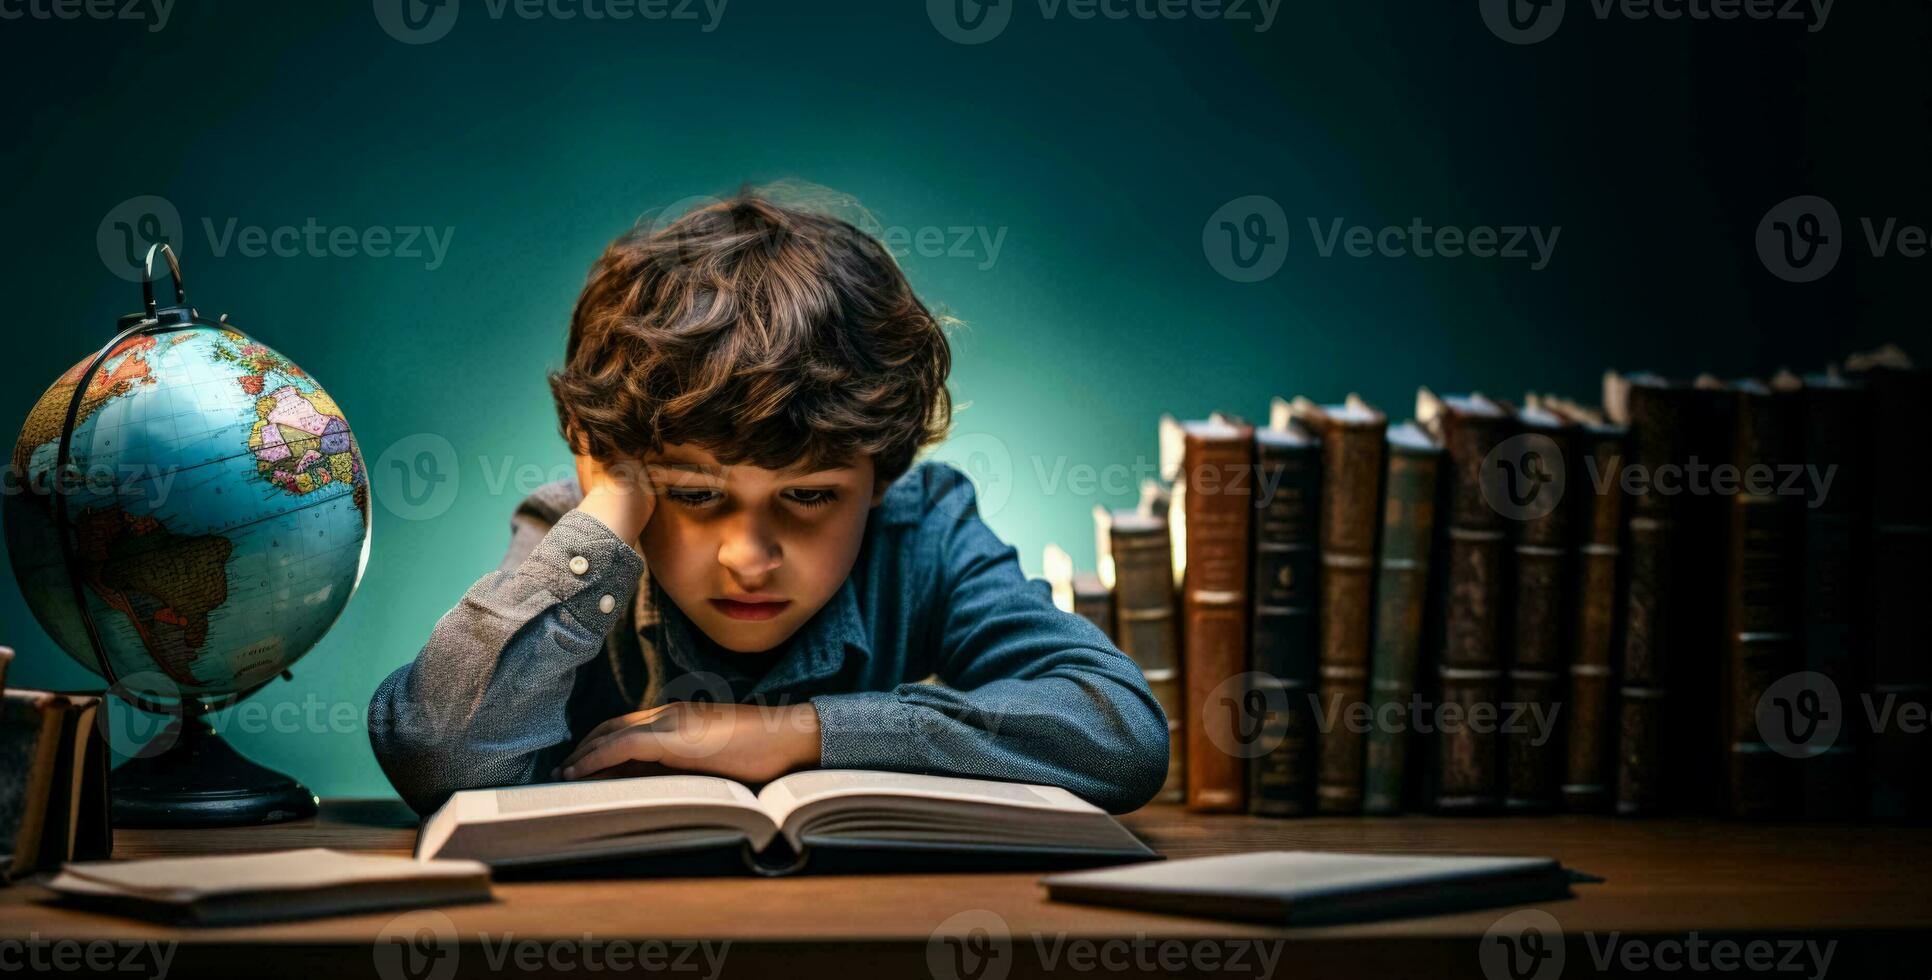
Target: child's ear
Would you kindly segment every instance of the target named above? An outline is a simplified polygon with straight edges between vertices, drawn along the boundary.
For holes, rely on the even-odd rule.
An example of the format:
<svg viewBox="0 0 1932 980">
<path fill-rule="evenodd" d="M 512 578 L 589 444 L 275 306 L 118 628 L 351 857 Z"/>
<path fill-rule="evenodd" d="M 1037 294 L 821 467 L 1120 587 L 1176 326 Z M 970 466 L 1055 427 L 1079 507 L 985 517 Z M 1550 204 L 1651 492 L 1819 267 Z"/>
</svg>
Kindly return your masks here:
<svg viewBox="0 0 1932 980">
<path fill-rule="evenodd" d="M 876 482 L 870 502 L 869 507 L 878 507 L 882 502 L 884 497 L 894 481 Z"/>
</svg>

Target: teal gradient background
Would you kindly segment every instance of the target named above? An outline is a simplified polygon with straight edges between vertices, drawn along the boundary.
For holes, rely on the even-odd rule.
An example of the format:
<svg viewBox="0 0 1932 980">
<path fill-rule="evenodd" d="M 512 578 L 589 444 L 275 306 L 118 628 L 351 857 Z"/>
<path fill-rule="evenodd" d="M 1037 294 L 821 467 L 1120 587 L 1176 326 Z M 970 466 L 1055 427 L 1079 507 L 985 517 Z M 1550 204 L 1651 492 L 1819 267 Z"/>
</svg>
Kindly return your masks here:
<svg viewBox="0 0 1932 980">
<path fill-rule="evenodd" d="M 944 453 L 995 445 L 1012 463 L 980 475 L 1002 484 L 986 517 L 1036 575 L 1049 540 L 1092 565 L 1091 506 L 1129 504 L 1133 480 L 1153 466 L 1155 418 L 1225 409 L 1264 419 L 1270 396 L 1362 394 L 1400 418 L 1420 385 L 1514 397 L 1533 387 L 1593 401 L 1606 366 L 1739 376 L 1802 368 L 1924 330 L 1922 277 L 1910 262 L 1850 255 L 1827 281 L 1797 287 L 1771 277 L 1751 239 L 1765 208 L 1796 193 L 1826 193 L 1842 212 L 1932 220 L 1925 198 L 1924 4 L 1839 5 L 1830 27 L 1602 22 L 1577 9 L 1552 41 L 1519 49 L 1487 33 L 1472 2 L 1283 4 L 1271 29 L 1207 20 L 1078 20 L 1022 0 L 1000 38 L 971 47 L 942 38 L 921 3 L 731 0 L 713 31 L 692 22 L 493 19 L 473 0 L 444 40 L 399 44 L 363 3 L 177 2 L 163 31 L 132 22 L 0 22 L 9 139 L 1 155 L 8 321 L 0 416 L 10 438 L 47 383 L 106 340 L 139 291 L 112 273 L 96 249 L 102 217 L 135 195 L 159 195 L 179 210 L 190 301 L 222 313 L 311 372 L 343 406 L 372 465 L 377 500 L 373 552 L 361 589 L 328 639 L 261 695 L 256 721 L 227 726 L 241 750 L 331 796 L 388 794 L 363 730 L 363 708 L 379 679 L 414 655 L 438 617 L 502 556 L 510 511 L 528 485 L 572 473 L 544 382 L 587 268 L 604 244 L 649 210 L 749 183 L 793 178 L 851 195 L 889 229 L 971 229 L 969 255 L 905 251 L 901 261 L 924 298 L 963 322 L 954 339 L 957 437 Z M 1367 224 L 1561 225 L 1553 260 L 1540 272 L 1508 260 L 1320 257 L 1307 236 L 1308 219 Z M 447 259 L 244 255 L 221 237 L 226 226 L 299 227 L 311 219 L 326 227 L 433 226 L 450 234 Z M 1246 194 L 1272 197 L 1288 215 L 1289 252 L 1278 274 L 1252 285 L 1223 278 L 1204 256 L 1203 227 L 1219 206 Z M 376 464 L 386 448 L 422 432 L 447 440 L 456 458 L 454 502 L 431 520 L 404 520 L 390 510 L 404 474 Z M 11 586 L 0 589 L 0 641 L 18 648 L 15 684 L 80 687 L 96 681 L 51 645 Z"/>
</svg>

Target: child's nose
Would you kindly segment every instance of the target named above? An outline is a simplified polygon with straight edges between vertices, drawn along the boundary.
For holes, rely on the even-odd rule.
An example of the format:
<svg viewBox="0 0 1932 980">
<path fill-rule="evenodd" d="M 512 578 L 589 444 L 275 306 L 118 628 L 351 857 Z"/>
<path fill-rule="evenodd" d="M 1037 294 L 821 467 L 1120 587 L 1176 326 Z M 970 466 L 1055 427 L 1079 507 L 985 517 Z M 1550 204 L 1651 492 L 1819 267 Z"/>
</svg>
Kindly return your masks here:
<svg viewBox="0 0 1932 980">
<path fill-rule="evenodd" d="M 741 516 L 725 533 L 719 549 L 718 561 L 733 572 L 747 588 L 753 587 L 781 564 L 779 544 L 763 523 L 749 516 Z"/>
</svg>

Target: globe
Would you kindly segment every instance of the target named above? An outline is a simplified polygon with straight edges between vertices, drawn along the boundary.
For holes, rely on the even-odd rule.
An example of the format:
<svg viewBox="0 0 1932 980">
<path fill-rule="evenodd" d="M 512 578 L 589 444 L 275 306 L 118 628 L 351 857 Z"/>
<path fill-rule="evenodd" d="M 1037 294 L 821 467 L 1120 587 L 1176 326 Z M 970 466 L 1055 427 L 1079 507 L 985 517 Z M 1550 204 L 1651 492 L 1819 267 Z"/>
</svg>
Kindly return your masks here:
<svg viewBox="0 0 1932 980">
<path fill-rule="evenodd" d="M 239 696 L 278 676 L 316 644 L 339 617 L 364 572 L 370 547 L 370 492 L 365 462 L 341 408 L 312 377 L 280 354 L 224 323 L 203 322 L 122 339 L 85 383 L 75 417 L 66 476 L 54 479 L 63 426 L 91 356 L 55 381 L 33 407 L 14 446 L 11 471 L 20 482 L 5 498 L 5 527 L 12 565 L 29 607 L 62 650 L 129 693 L 156 700 Z M 91 617 L 109 663 L 104 671 L 81 617 Z M 55 494 L 66 495 L 68 543 L 62 544 Z"/>
</svg>

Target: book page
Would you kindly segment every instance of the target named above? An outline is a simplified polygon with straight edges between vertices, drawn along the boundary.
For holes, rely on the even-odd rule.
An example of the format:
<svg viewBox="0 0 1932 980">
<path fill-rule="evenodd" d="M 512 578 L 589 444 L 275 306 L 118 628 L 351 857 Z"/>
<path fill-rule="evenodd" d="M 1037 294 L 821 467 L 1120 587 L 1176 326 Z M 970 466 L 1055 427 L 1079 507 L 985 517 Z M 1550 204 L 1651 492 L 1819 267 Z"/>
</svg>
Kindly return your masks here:
<svg viewBox="0 0 1932 980">
<path fill-rule="evenodd" d="M 703 805 L 742 805 L 756 808 L 759 802 L 743 785 L 731 780 L 707 776 L 683 775 L 580 780 L 502 788 L 488 791 L 488 806 L 463 815 L 464 819 L 519 818 L 555 813 L 640 806 Z"/>
<path fill-rule="evenodd" d="M 896 796 L 1014 806 L 1021 808 L 1082 813 L 1103 812 L 1060 787 L 957 777 L 861 770 L 811 770 L 792 774 L 766 785 L 756 799 L 775 824 L 783 827 L 791 812 L 807 804 L 842 797 Z"/>
</svg>

